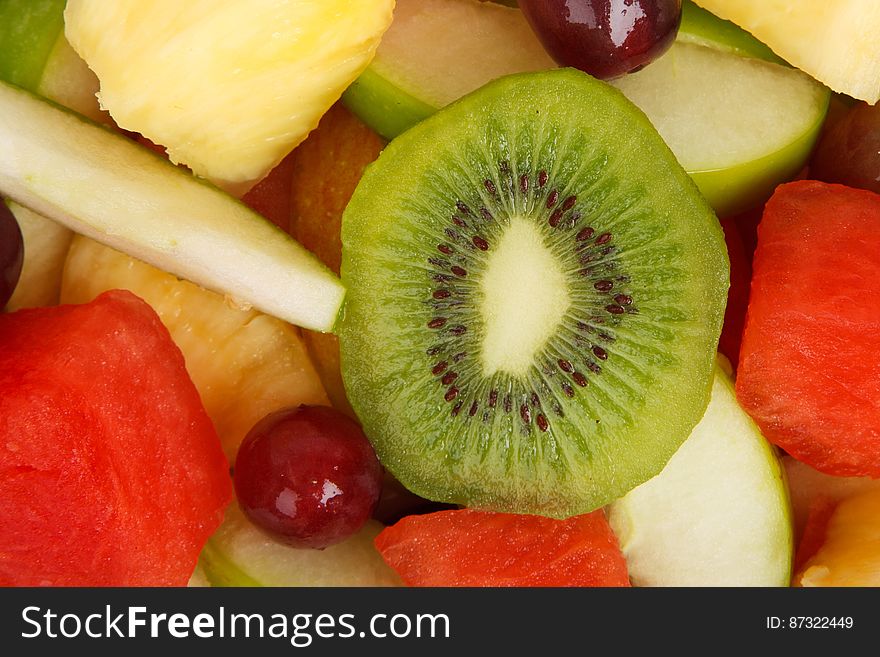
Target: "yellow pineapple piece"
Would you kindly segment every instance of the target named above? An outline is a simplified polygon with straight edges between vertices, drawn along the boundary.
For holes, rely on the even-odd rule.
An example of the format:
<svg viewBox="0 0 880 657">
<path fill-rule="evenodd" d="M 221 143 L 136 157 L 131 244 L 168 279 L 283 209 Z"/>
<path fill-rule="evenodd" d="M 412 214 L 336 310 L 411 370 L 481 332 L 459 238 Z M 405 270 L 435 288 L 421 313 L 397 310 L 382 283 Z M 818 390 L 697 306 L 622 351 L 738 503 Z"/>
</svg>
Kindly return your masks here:
<svg viewBox="0 0 880 657">
<path fill-rule="evenodd" d="M 795 577 L 795 584 L 807 587 L 842 587 L 847 586 L 880 587 L 880 489 L 873 489 L 848 498 L 839 503 L 829 520 L 823 545 L 805 564 L 800 574 Z"/>
<path fill-rule="evenodd" d="M 284 407 L 305 404 L 330 405 L 327 396 L 308 354 L 298 329 L 278 319 L 255 311 L 237 308 L 220 296 L 82 236 L 76 236 L 71 245 L 64 271 L 61 293 L 62 303 L 85 303 L 107 289 L 122 288 L 130 290 L 148 302 L 157 312 L 183 353 L 188 371 L 219 434 L 227 457 L 233 462 L 240 442 L 252 426 L 266 414 Z"/>
<path fill-rule="evenodd" d="M 834 90 L 874 104 L 880 97 L 880 3 L 875 0 L 695 0 L 697 4 L 719 16 L 737 24 L 765 43 L 778 55 Z"/>
<path fill-rule="evenodd" d="M 65 15 L 65 33 L 72 46 L 96 73 L 100 82 L 100 102 L 121 127 L 137 132 L 166 147 L 173 162 L 187 164 L 194 172 L 240 194 L 269 171 L 316 126 L 321 116 L 370 62 L 381 37 L 391 21 L 395 0 L 68 0 Z"/>
</svg>

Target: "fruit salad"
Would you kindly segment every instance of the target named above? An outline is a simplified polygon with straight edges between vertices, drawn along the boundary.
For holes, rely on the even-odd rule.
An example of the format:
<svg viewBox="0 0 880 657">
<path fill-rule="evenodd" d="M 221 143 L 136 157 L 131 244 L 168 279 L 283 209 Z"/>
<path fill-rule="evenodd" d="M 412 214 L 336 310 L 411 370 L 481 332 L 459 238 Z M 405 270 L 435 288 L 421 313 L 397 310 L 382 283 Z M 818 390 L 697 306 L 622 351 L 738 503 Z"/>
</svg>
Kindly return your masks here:
<svg viewBox="0 0 880 657">
<path fill-rule="evenodd" d="M 0 586 L 872 586 L 880 584 L 880 109 L 880 9 L 860 0 L 518 0 L 191 0 L 0 0 L 0 417 Z"/>
</svg>

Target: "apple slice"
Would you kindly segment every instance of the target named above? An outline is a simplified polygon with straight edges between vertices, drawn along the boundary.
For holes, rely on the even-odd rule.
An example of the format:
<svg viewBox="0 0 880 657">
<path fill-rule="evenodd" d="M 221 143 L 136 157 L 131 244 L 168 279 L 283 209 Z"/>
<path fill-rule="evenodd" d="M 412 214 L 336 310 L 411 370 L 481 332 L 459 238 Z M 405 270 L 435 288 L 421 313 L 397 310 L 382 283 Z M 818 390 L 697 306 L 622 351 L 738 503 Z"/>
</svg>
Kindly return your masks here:
<svg viewBox="0 0 880 657">
<path fill-rule="evenodd" d="M 129 140 L 13 86 L 0 83 L 0 194 L 94 239 L 179 276 L 295 324 L 320 331 L 332 330 L 344 296 L 344 288 L 338 278 L 295 240 L 238 201 Z"/>
<path fill-rule="evenodd" d="M 802 168 L 821 127 L 829 103 L 830 91 L 799 71 L 767 60 L 777 59 L 762 44 L 734 25 L 688 4 L 676 44 L 665 55 L 641 71 L 613 82 L 648 116 L 718 214 L 724 216 L 740 212 L 765 201 L 777 184 L 791 178 Z M 508 73 L 547 69 L 555 66 L 517 9 L 471 0 L 398 0 L 393 20 L 370 66 L 343 96 L 346 105 L 377 132 L 390 139 L 443 106 L 495 78 Z M 461 38 L 461 25 L 468 25 L 468 39 Z"/>
<path fill-rule="evenodd" d="M 705 46 L 747 57 L 756 58 L 780 64 L 786 63 L 765 44 L 732 22 L 720 18 L 689 0 L 682 2 L 682 16 L 677 41 Z"/>
<path fill-rule="evenodd" d="M 98 122 L 111 123 L 110 115 L 101 110 L 96 95 L 99 89 L 97 77 L 71 47 L 64 35 L 63 13 L 67 0 L 4 0 L 0 5 L 0 63 L 0 78 L 66 106 Z"/>
<path fill-rule="evenodd" d="M 677 41 L 667 53 L 642 71 L 618 79 L 613 84 L 644 111 L 719 215 L 726 216 L 742 212 L 768 199 L 777 184 L 793 178 L 803 166 L 820 132 L 828 107 L 830 92 L 801 71 L 753 58 L 744 58 L 719 50 Z"/>
<path fill-rule="evenodd" d="M 774 448 L 763 438 L 757 427 L 737 403 L 732 380 L 718 365 L 710 402 L 705 415 L 687 440 L 659 475 L 638 487 L 610 506 L 609 519 L 626 557 L 632 582 L 638 586 L 789 586 L 793 545 L 789 502 L 783 473 Z"/>
<path fill-rule="evenodd" d="M 368 125 L 389 140 L 446 105 L 492 80 L 509 73 L 545 70 L 556 67 L 519 10 L 489 2 L 483 3 L 476 0 L 397 0 L 391 26 L 385 33 L 374 58 L 368 67 L 343 95 L 343 102 Z M 463 36 L 462 26 L 467 26 L 467 37 Z"/>
<path fill-rule="evenodd" d="M 401 585 L 399 578 L 385 563 L 372 542 L 382 528 L 382 524 L 371 520 L 356 534 L 347 540 L 322 550 L 294 548 L 276 541 L 258 529 L 244 517 L 237 503 L 233 503 L 227 510 L 224 523 L 207 543 L 200 557 L 200 566 L 207 580 L 215 586 L 246 586 L 326 587 L 335 586 L 356 587 L 367 586 L 384 587 Z"/>
</svg>

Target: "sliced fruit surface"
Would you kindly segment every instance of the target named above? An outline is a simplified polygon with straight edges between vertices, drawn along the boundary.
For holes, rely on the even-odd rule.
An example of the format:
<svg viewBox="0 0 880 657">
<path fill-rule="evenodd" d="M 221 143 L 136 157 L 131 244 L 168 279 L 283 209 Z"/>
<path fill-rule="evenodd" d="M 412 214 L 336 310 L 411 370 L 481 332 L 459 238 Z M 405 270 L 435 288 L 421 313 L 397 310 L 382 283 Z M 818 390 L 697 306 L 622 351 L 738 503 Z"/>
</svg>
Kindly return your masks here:
<svg viewBox="0 0 880 657">
<path fill-rule="evenodd" d="M 534 516 L 483 512 L 464 508 L 408 517 L 381 532 L 375 542 L 384 559 L 401 577 L 407 586 L 436 587 L 628 587 L 627 565 L 602 511 L 562 520 Z"/>
<path fill-rule="evenodd" d="M 828 107 L 829 91 L 800 71 L 754 58 L 744 58 L 721 50 L 677 42 L 667 53 L 644 70 L 616 80 L 614 84 L 644 111 L 719 215 L 725 216 L 745 210 L 767 199 L 777 184 L 793 178 L 803 166 L 818 136 Z"/>
<path fill-rule="evenodd" d="M 236 200 L 126 139 L 5 83 L 0 83 L 0 140 L 5 144 L 0 154 L 0 192 L 31 209 L 95 239 L 168 271 L 293 323 L 320 331 L 332 329 L 345 291 L 338 279 L 297 242 Z"/>
<path fill-rule="evenodd" d="M 737 374 L 737 397 L 768 439 L 798 459 L 828 474 L 846 476 L 880 476 L 880 360 L 880 295 L 877 281 L 880 270 L 880 194 L 812 181 L 800 181 L 780 186 L 767 204 L 759 227 L 750 297 Z"/>
<path fill-rule="evenodd" d="M 400 586 L 400 579 L 384 562 L 372 543 L 383 527 L 378 522 L 370 521 L 354 536 L 343 542 L 321 550 L 306 548 L 295 548 L 273 539 L 250 523 L 235 503 L 228 507 L 225 521 L 207 543 L 200 557 L 200 564 L 206 577 L 213 586 L 336 587 L 377 587 Z"/>
<path fill-rule="evenodd" d="M 682 42 L 705 46 L 719 50 L 728 51 L 743 57 L 752 57 L 781 64 L 786 63 L 766 45 L 749 33 L 730 21 L 720 19 L 710 12 L 696 4 L 691 0 L 683 0 L 682 5 L 682 17 L 677 39 Z"/>
<path fill-rule="evenodd" d="M 24 310 L 0 315 L 0 530 L 0 584 L 32 586 L 54 585 L 101 586 L 186 585 L 202 546 L 221 521 L 232 490 L 227 466 L 214 429 L 185 370 L 182 356 L 150 306 L 128 292 L 114 290 L 86 305 Z"/>
<path fill-rule="evenodd" d="M 65 0 L 4 0 L 0 5 L 0 43 L 3 47 L 0 53 L 0 78 L 25 88 L 36 90 L 42 77 L 47 62 L 59 36 L 63 35 L 64 26 L 63 15 Z"/>
<path fill-rule="evenodd" d="M 343 374 L 349 398 L 384 465 L 411 490 L 429 499 L 501 511 L 568 517 L 602 506 L 658 473 L 699 420 L 707 404 L 728 282 L 728 262 L 718 220 L 645 117 L 616 90 L 575 70 L 560 70 L 502 78 L 437 114 L 391 143 L 364 175 L 343 217 L 343 278 L 351 290 L 340 332 Z"/>
<path fill-rule="evenodd" d="M 68 40 L 98 76 L 101 85 L 100 100 L 119 125 L 165 146 L 172 160 L 229 189 L 246 189 L 269 171 L 316 126 L 320 117 L 370 62 L 381 37 L 391 21 L 394 0 L 305 0 L 242 2 L 235 0 L 157 0 L 147 4 L 137 0 L 119 0 L 109 5 L 102 0 L 68 0 L 65 12 L 65 30 Z"/>
<path fill-rule="evenodd" d="M 97 99 L 98 81 L 96 76 L 73 50 L 65 38 L 63 14 L 66 0 L 4 0 L 0 5 L 0 78 L 66 106 L 96 121 L 107 122 L 109 117 L 100 109 Z"/>
<path fill-rule="evenodd" d="M 149 303 L 158 314 L 184 355 L 187 369 L 217 430 L 228 459 L 233 463 L 239 444 L 252 426 L 266 414 L 288 406 L 303 404 L 328 404 L 327 398 L 298 330 L 282 321 L 255 311 L 237 308 L 220 296 L 82 236 L 77 236 L 71 246 L 64 273 L 61 298 L 64 303 L 85 303 L 106 290 L 120 288 L 131 290 Z"/>
<path fill-rule="evenodd" d="M 20 227 L 24 241 L 24 260 L 20 278 L 17 286 L 7 305 L 7 310 L 12 311 L 22 308 L 55 305 L 59 300 L 62 273 L 69 246 L 74 235 L 68 228 L 15 203 L 11 203 L 10 207 Z"/>
<path fill-rule="evenodd" d="M 880 43 L 880 4 L 858 0 L 695 0 L 697 4 L 723 18 L 734 22 L 768 45 L 776 54 L 836 91 L 874 104 L 880 97 L 880 61 L 876 56 Z"/>
<path fill-rule="evenodd" d="M 809 587 L 841 587 L 846 586 L 875 587 L 880 586 L 880 490 L 870 490 L 846 499 L 838 504 L 828 519 L 823 543 L 816 553 L 809 559 L 795 578 L 794 585 Z"/>
<path fill-rule="evenodd" d="M 789 586 L 793 546 L 790 506 L 783 473 L 775 450 L 763 437 L 755 424 L 737 403 L 732 379 L 719 366 L 716 370 L 711 400 L 703 418 L 660 474 L 610 505 L 609 521 L 619 540 L 628 565 L 631 578 L 635 586 Z"/>
<path fill-rule="evenodd" d="M 393 23 L 383 37 L 374 59 L 359 79 L 347 89 L 343 97 L 348 107 L 385 138 L 391 139 L 427 116 L 490 81 L 510 73 L 545 70 L 556 67 L 519 10 L 493 3 L 482 3 L 475 0 L 396 0 Z M 460 38 L 462 26 L 467 26 L 470 37 Z"/>
<path fill-rule="evenodd" d="M 677 41 L 671 50 L 641 71 L 614 81 L 651 119 L 717 213 L 724 217 L 765 201 L 777 184 L 793 177 L 801 169 L 820 130 L 828 106 L 829 91 L 799 71 L 771 62 L 757 41 L 737 27 L 695 7 L 700 17 L 688 19 L 693 12 L 685 12 Z M 518 10 L 469 0 L 399 0 L 394 20 L 369 68 L 345 94 L 345 103 L 369 125 L 389 139 L 445 105 L 502 74 L 550 69 L 556 65 L 545 53 Z M 459 25 L 473 26 L 474 38 L 458 39 Z M 490 58 L 487 66 L 472 65 Z"/>
</svg>

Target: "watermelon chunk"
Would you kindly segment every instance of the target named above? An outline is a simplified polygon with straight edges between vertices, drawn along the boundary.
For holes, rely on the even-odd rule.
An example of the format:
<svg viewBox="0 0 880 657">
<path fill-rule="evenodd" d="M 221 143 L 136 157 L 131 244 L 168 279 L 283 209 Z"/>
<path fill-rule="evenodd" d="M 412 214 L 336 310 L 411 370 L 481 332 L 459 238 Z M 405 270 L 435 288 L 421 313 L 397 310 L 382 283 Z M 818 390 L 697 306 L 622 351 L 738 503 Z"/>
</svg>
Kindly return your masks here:
<svg viewBox="0 0 880 657">
<path fill-rule="evenodd" d="M 382 531 L 374 542 L 385 560 L 401 577 L 408 586 L 444 587 L 625 587 L 630 585 L 625 559 L 602 511 L 560 520 L 531 515 L 504 514 L 465 509 L 409 516 Z"/>
<path fill-rule="evenodd" d="M 0 585 L 103 586 L 186 585 L 202 546 L 220 523 L 232 493 L 228 467 L 212 424 L 185 369 L 183 357 L 152 308 L 129 292 L 111 291 L 84 305 L 26 310 L 0 316 Z"/>
<path fill-rule="evenodd" d="M 739 401 L 759 425 L 764 435 L 799 460 L 831 475 L 880 477 L 880 194 L 812 181 L 800 181 L 780 186 L 766 206 L 759 228 L 748 311 L 741 349 L 736 388 Z"/>
</svg>

